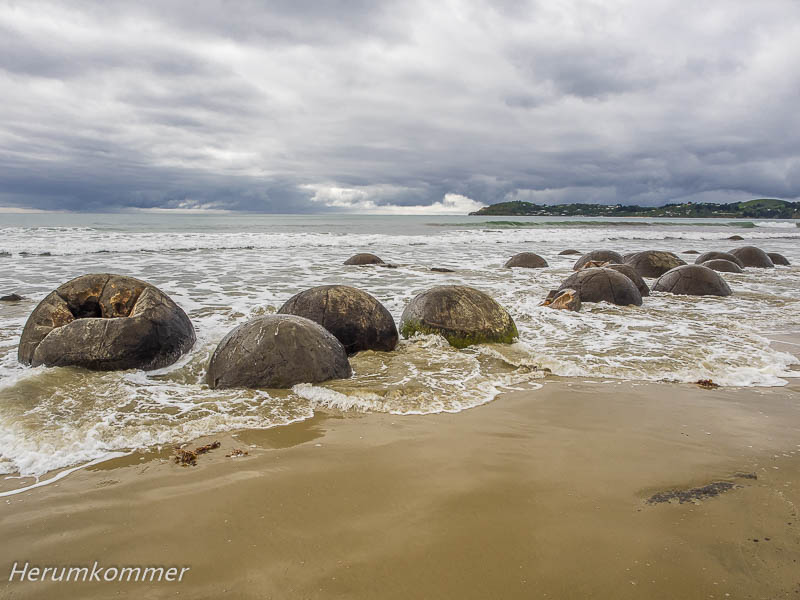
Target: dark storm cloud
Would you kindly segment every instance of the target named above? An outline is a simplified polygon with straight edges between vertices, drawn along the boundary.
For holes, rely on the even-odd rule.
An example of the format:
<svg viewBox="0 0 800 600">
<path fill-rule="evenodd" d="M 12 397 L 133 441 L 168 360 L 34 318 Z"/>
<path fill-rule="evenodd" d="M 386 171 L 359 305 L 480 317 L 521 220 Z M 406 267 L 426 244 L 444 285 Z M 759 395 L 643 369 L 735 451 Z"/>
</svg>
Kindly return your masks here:
<svg viewBox="0 0 800 600">
<path fill-rule="evenodd" d="M 455 2 L 219 2 L 5 3 L 0 10 L 0 207 L 81 210 L 117 210 L 127 208 L 187 208 L 302 212 L 326 210 L 465 211 L 479 204 L 518 198 L 538 202 L 582 201 L 651 204 L 690 199 L 727 201 L 758 196 L 800 197 L 800 121 L 795 106 L 800 93 L 800 7 L 792 0 L 755 3 L 719 0 L 692 7 L 679 1 Z"/>
</svg>

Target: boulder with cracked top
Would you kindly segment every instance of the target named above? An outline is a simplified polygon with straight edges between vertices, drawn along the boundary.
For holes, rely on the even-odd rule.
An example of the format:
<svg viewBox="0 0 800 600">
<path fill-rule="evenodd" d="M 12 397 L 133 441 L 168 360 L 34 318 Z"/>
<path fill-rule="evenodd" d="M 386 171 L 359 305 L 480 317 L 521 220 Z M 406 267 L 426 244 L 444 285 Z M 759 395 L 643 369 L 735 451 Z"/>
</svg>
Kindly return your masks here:
<svg viewBox="0 0 800 600">
<path fill-rule="evenodd" d="M 720 258 L 704 261 L 701 265 L 719 272 L 742 273 L 743 269 L 737 264 L 731 261 Z"/>
<path fill-rule="evenodd" d="M 579 294 L 576 290 L 567 288 L 562 290 L 553 290 L 548 296 L 542 305 L 553 309 L 568 310 L 576 312 L 580 311 L 581 307 L 581 302 Z"/>
<path fill-rule="evenodd" d="M 708 267 L 694 264 L 695 265 L 684 265 L 671 270 L 660 277 L 653 286 L 653 291 L 666 292 L 681 295 L 694 295 L 701 296 L 705 295 L 724 296 L 730 296 L 732 292 L 726 281 L 715 271 Z"/>
<path fill-rule="evenodd" d="M 62 285 L 42 300 L 29 317 L 21 336 L 18 351 L 18 360 L 24 364 L 35 366 L 78 366 L 94 370 L 155 369 L 170 365 L 191 348 L 195 341 L 195 331 L 186 313 L 159 289 L 147 283 L 131 277 L 109 274 L 89 274 L 74 279 Z"/>
<path fill-rule="evenodd" d="M 588 262 L 611 263 L 619 264 L 623 262 L 622 256 L 616 252 L 608 250 L 595 250 L 584 254 L 577 260 L 572 269 L 579 272 Z"/>
<path fill-rule="evenodd" d="M 576 290 L 582 302 L 600 302 L 605 301 L 613 304 L 625 306 L 630 305 L 640 306 L 642 302 L 642 297 L 639 291 L 631 279 L 616 270 L 605 268 L 588 268 L 581 270 L 567 278 L 559 288 L 559 290 L 572 289 Z"/>
<path fill-rule="evenodd" d="M 744 266 L 743 262 L 737 257 L 729 252 L 715 251 L 710 251 L 699 255 L 695 261 L 695 264 L 701 264 L 711 260 L 720 259 L 732 262 L 743 268 Z"/>
<path fill-rule="evenodd" d="M 223 388 L 288 388 L 300 383 L 317 383 L 333 379 L 350 377 L 352 372 L 344 346 L 325 328 L 311 320 L 294 315 L 281 314 L 261 316 L 235 328 L 224 337 L 212 355 L 207 371 L 206 382 L 212 389 Z"/>
<path fill-rule="evenodd" d="M 743 267 L 764 268 L 774 268 L 774 264 L 766 252 L 759 248 L 752 246 L 744 246 L 730 250 L 730 253 L 739 259 Z"/>
<path fill-rule="evenodd" d="M 638 252 L 626 258 L 624 262 L 633 267 L 640 276 L 644 277 L 655 278 L 659 277 L 668 271 L 678 266 L 684 265 L 687 263 L 671 252 L 651 250 Z"/>
<path fill-rule="evenodd" d="M 304 291 L 292 297 L 278 310 L 278 314 L 291 314 L 307 318 L 321 325 L 340 341 L 349 355 L 366 350 L 391 351 L 397 346 L 399 335 L 394 321 L 388 310 L 376 299 L 364 291 L 346 285 L 328 285 L 315 287 Z"/>
</svg>

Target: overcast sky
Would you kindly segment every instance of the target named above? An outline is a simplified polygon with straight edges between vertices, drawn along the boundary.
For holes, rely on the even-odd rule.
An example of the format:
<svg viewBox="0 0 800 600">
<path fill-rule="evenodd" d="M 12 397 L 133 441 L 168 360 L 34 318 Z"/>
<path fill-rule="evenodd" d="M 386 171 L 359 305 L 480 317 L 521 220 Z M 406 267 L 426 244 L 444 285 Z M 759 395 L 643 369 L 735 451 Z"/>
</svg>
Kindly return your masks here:
<svg viewBox="0 0 800 600">
<path fill-rule="evenodd" d="M 705 0 L 482 2 L 277 1 L 19 2 L 0 0 L 0 207 L 96 211 L 135 208 L 223 209 L 280 212 L 461 212 L 504 200 L 654 204 L 689 200 L 729 201 L 759 197 L 800 198 L 800 1 Z"/>
</svg>

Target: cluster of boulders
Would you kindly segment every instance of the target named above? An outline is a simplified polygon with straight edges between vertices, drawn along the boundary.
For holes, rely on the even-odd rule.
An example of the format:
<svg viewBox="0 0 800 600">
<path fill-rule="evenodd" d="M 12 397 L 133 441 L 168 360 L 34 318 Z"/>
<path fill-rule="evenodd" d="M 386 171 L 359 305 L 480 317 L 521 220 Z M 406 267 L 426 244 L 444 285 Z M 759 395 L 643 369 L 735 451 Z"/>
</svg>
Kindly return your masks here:
<svg viewBox="0 0 800 600">
<path fill-rule="evenodd" d="M 293 296 L 274 314 L 253 319 L 233 329 L 220 341 L 208 364 L 206 381 L 210 388 L 286 388 L 301 382 L 312 383 L 352 376 L 349 356 L 362 351 L 393 352 L 401 335 L 406 338 L 419 334 L 439 334 L 456 348 L 485 343 L 510 343 L 519 336 L 512 316 L 490 296 L 476 289 L 460 285 L 435 286 L 415 296 L 402 313 L 399 331 L 389 311 L 378 300 L 362 290 L 342 285 L 328 285 L 311 288 Z M 76 366 L 94 370 L 157 369 L 172 365 L 195 344 L 194 327 L 185 312 L 159 289 L 135 278 L 110 274 L 89 274 L 71 280 L 47 295 L 31 313 L 19 340 L 18 361 L 30 366 Z M 675 294 L 728 296 L 733 292 L 719 272 L 739 273 L 745 268 L 765 268 L 790 264 L 784 257 L 749 245 L 726 252 L 700 253 L 692 266 L 670 252 L 651 250 L 623 255 L 610 250 L 597 250 L 581 255 L 572 267 L 575 272 L 545 298 L 543 306 L 578 311 L 584 302 L 605 302 L 625 306 L 639 306 L 651 291 L 644 278 L 656 278 L 651 290 Z M 511 258 L 504 267 L 547 268 L 547 260 L 527 251 Z M 350 265 L 387 265 L 374 254 L 359 254 L 344 263 Z M 579 252 L 566 249 L 560 254 L 566 256 Z"/>
</svg>

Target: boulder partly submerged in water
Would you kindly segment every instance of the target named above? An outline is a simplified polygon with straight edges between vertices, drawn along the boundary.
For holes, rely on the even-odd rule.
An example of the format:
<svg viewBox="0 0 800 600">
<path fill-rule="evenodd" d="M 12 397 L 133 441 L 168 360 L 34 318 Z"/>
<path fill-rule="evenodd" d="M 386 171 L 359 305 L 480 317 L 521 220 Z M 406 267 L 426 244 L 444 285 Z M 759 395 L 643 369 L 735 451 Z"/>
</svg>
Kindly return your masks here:
<svg viewBox="0 0 800 600">
<path fill-rule="evenodd" d="M 159 289 L 145 282 L 131 277 L 109 274 L 89 274 L 74 279 L 62 285 L 42 300 L 29 317 L 21 335 L 17 357 L 21 363 L 34 366 L 78 366 L 94 370 L 157 369 L 170 365 L 191 348 L 195 341 L 195 331 L 186 313 Z"/>
<path fill-rule="evenodd" d="M 738 264 L 728 260 L 720 258 L 704 261 L 701 265 L 719 272 L 742 273 L 743 269 Z"/>
<path fill-rule="evenodd" d="M 733 249 L 729 252 L 740 260 L 743 267 L 764 268 L 774 268 L 774 264 L 766 252 L 759 248 L 752 246 L 745 246 Z"/>
<path fill-rule="evenodd" d="M 558 253 L 559 257 L 560 256 L 579 255 L 583 253 L 575 249 L 567 249 Z"/>
<path fill-rule="evenodd" d="M 545 268 L 549 266 L 546 260 L 537 254 L 530 252 L 523 252 L 515 255 L 508 260 L 504 265 L 505 268 L 517 267 L 528 268 Z"/>
<path fill-rule="evenodd" d="M 300 383 L 318 383 L 333 379 L 350 377 L 352 372 L 344 346 L 325 328 L 311 320 L 294 315 L 279 314 L 259 317 L 235 328 L 224 337 L 212 355 L 207 372 L 206 381 L 210 388 L 288 388 Z"/>
<path fill-rule="evenodd" d="M 668 271 L 678 266 L 685 265 L 685 262 L 672 252 L 651 250 L 638 252 L 626 257 L 624 263 L 633 267 L 641 277 L 655 278 L 659 277 Z"/>
<path fill-rule="evenodd" d="M 781 254 L 774 252 L 767 252 L 767 254 L 772 261 L 774 265 L 790 266 L 791 264 L 787 258 Z"/>
<path fill-rule="evenodd" d="M 349 355 L 365 350 L 391 351 L 396 347 L 399 337 L 395 323 L 389 311 L 375 298 L 362 290 L 342 285 L 329 285 L 311 288 L 292 297 L 278 310 L 278 314 L 292 314 L 309 319 L 321 325 L 340 341 Z"/>
<path fill-rule="evenodd" d="M 613 304 L 625 306 L 630 305 L 640 306 L 642 302 L 642 296 L 633 281 L 618 271 L 602 267 L 583 269 L 567 278 L 558 290 L 572 289 L 576 290 L 582 302 L 608 302 Z"/>
<path fill-rule="evenodd" d="M 710 260 L 720 259 L 732 262 L 743 268 L 745 266 L 740 259 L 734 255 L 728 252 L 716 251 L 709 252 L 706 252 L 698 256 L 694 264 L 702 264 Z"/>
<path fill-rule="evenodd" d="M 632 266 L 625 264 L 606 264 L 605 267 L 616 271 L 626 276 L 632 281 L 639 291 L 642 297 L 649 296 L 650 290 L 647 284 L 641 276 L 636 271 Z"/>
<path fill-rule="evenodd" d="M 656 281 L 653 287 L 653 291 L 666 292 L 681 295 L 692 295 L 701 296 L 705 295 L 724 296 L 730 296 L 732 292 L 726 281 L 715 271 L 708 267 L 694 264 L 695 265 L 684 265 L 667 272 Z"/>
<path fill-rule="evenodd" d="M 568 288 L 561 290 L 552 290 L 548 295 L 542 305 L 553 309 L 566 310 L 579 312 L 582 304 L 577 290 Z"/>
<path fill-rule="evenodd" d="M 406 339 L 417 333 L 442 335 L 453 347 L 462 348 L 475 344 L 488 343 L 511 343 L 518 335 L 517 328 L 510 314 L 490 296 L 476 289 L 466 286 L 451 285 L 434 287 L 419 294 L 407 305 L 401 317 L 400 332 Z"/>
<path fill-rule="evenodd" d="M 584 268 L 586 264 L 590 262 L 601 263 L 611 263 L 618 264 L 623 263 L 622 256 L 616 252 L 608 250 L 595 250 L 584 254 L 577 260 L 573 267 L 573 271 L 578 271 Z"/>
<path fill-rule="evenodd" d="M 345 265 L 354 265 L 358 266 L 367 265 L 381 265 L 385 264 L 381 258 L 371 253 L 360 253 L 351 257 L 344 262 Z"/>
</svg>

